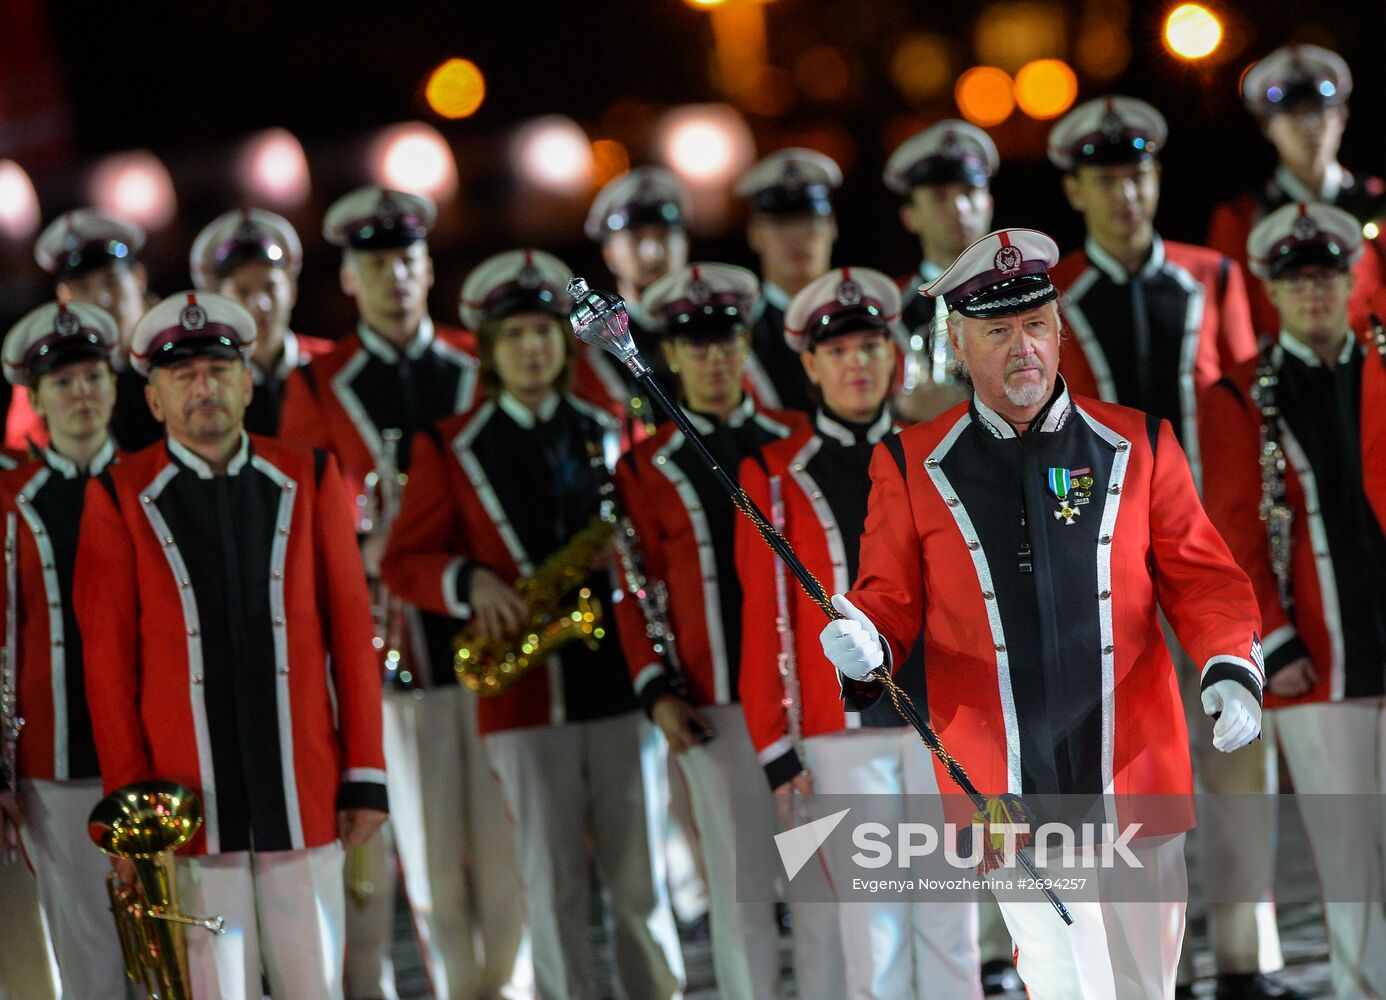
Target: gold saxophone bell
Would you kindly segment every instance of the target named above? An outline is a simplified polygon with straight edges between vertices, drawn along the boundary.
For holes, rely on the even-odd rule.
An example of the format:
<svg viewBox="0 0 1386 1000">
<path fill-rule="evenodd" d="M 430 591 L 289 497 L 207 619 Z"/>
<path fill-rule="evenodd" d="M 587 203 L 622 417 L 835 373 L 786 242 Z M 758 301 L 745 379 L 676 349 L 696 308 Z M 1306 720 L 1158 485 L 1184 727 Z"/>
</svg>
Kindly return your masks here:
<svg viewBox="0 0 1386 1000">
<path fill-rule="evenodd" d="M 589 576 L 594 559 L 611 541 L 614 527 L 610 519 L 598 515 L 527 577 L 517 580 L 514 589 L 529 609 L 529 616 L 519 634 L 499 641 L 486 639 L 468 628 L 459 632 L 453 641 L 455 672 L 461 684 L 481 696 L 494 696 L 506 691 L 533 667 L 567 644 L 578 640 L 594 651 L 604 636 L 602 605 L 585 586 L 578 590 L 575 604 L 565 608 L 564 599 Z"/>
<path fill-rule="evenodd" d="M 131 861 L 137 874 L 136 886 L 126 886 L 114 871 L 108 876 L 107 889 L 129 980 L 143 989 L 150 1000 L 190 1000 L 182 926 L 197 926 L 217 935 L 224 932 L 223 919 L 187 917 L 178 911 L 171 853 L 191 839 L 202 824 L 200 801 L 190 789 L 172 782 L 146 782 L 124 786 L 99 802 L 88 819 L 88 835 L 105 854 Z"/>
</svg>

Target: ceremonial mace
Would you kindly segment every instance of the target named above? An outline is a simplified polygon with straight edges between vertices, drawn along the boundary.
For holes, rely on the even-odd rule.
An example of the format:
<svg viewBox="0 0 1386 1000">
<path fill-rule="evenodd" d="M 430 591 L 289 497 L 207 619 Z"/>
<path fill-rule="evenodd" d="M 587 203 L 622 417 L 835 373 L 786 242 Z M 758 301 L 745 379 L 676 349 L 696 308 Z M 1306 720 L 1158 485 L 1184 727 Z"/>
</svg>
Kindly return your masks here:
<svg viewBox="0 0 1386 1000">
<path fill-rule="evenodd" d="M 772 526 L 760 509 L 710 452 L 680 406 L 669 398 L 634 345 L 625 304 L 618 294 L 590 289 L 584 278 L 573 277 L 566 287 L 574 303 L 569 319 L 575 335 L 584 342 L 607 351 L 621 361 L 682 432 L 737 507 L 795 576 L 808 597 L 832 620 L 844 618 L 833 608 L 824 588 L 793 551 L 787 540 Z M 883 665 L 872 672 L 872 677 L 883 685 L 898 713 L 913 726 L 921 739 L 944 766 L 948 774 L 983 816 L 1010 816 L 1011 802 L 1024 808 L 1012 795 L 1002 800 L 988 800 L 977 789 L 959 762 L 946 749 L 930 726 L 919 715 L 907 693 L 897 685 Z M 1065 905 L 1043 879 L 1031 858 L 1020 848 L 1015 855 L 1066 924 L 1074 922 Z"/>
</svg>

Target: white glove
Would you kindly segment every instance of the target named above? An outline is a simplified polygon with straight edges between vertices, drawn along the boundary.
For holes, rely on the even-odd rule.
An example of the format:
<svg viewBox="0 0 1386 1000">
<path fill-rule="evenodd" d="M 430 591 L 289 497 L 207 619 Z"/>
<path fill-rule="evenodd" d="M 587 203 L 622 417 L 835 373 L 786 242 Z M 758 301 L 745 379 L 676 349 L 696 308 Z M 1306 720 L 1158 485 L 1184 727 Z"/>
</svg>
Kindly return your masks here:
<svg viewBox="0 0 1386 1000">
<path fill-rule="evenodd" d="M 844 618 L 830 621 L 819 634 L 825 656 L 841 674 L 854 680 L 864 680 L 883 663 L 884 657 L 878 631 L 871 621 L 842 594 L 832 596 L 832 605 Z"/>
<path fill-rule="evenodd" d="M 1261 708 L 1253 694 L 1245 686 L 1234 680 L 1226 679 L 1215 682 L 1202 692 L 1201 700 L 1205 713 L 1211 717 L 1221 712 L 1213 731 L 1213 745 L 1219 751 L 1230 752 L 1249 744 L 1261 731 Z"/>
</svg>

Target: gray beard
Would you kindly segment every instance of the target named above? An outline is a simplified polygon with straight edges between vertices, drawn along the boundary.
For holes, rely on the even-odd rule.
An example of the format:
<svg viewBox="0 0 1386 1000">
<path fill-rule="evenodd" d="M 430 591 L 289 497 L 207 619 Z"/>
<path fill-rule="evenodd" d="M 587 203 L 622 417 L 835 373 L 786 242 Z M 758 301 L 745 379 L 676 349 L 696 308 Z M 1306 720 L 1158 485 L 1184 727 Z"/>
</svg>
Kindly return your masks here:
<svg viewBox="0 0 1386 1000">
<path fill-rule="evenodd" d="M 1005 394 L 1012 404 L 1019 407 L 1029 407 L 1039 405 L 1047 398 L 1048 392 L 1046 385 L 1030 383 L 1018 388 L 1011 388 L 1008 383 L 1003 386 Z"/>
</svg>

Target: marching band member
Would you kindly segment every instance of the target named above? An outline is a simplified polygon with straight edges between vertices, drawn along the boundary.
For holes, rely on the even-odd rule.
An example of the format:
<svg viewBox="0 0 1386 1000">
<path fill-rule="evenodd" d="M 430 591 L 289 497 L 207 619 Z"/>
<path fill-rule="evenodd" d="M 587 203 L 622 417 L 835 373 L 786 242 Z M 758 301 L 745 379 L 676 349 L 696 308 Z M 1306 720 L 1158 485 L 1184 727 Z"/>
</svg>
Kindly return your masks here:
<svg viewBox="0 0 1386 1000">
<path fill-rule="evenodd" d="M 643 312 L 639 299 L 648 287 L 665 275 L 682 269 L 687 264 L 689 248 L 687 230 L 690 196 L 683 182 L 670 169 L 642 165 L 612 179 L 598 192 L 590 208 L 583 230 L 589 239 L 600 244 L 603 260 L 616 282 L 617 290 L 626 302 L 632 337 L 645 358 L 653 365 L 662 386 L 672 394 L 675 387 L 659 353 L 652 318 Z M 582 343 L 579 348 L 574 369 L 574 392 L 583 398 L 596 399 L 603 393 L 621 407 L 627 407 L 637 430 L 633 439 L 640 440 L 651 426 L 664 420 L 625 368 L 616 363 L 601 350 Z"/>
<path fill-rule="evenodd" d="M 151 415 L 143 397 L 144 379 L 129 367 L 128 354 L 135 327 L 147 308 L 147 272 L 139 257 L 147 234 L 136 224 L 95 209 L 85 208 L 67 212 L 52 221 L 40 234 L 33 250 L 39 266 L 53 277 L 57 301 L 86 303 L 104 309 L 118 322 L 121 349 L 111 356 L 116 375 L 117 398 L 110 431 L 120 449 L 136 451 L 162 439 L 163 430 Z M 24 410 L 17 391 L 7 426 L 6 442 L 17 448 L 27 447 L 24 423 Z"/>
<path fill-rule="evenodd" d="M 1386 212 L 1386 183 L 1376 176 L 1356 175 L 1339 164 L 1338 155 L 1348 116 L 1347 102 L 1354 86 L 1351 72 L 1345 61 L 1336 53 L 1316 45 L 1298 44 L 1278 48 L 1246 70 L 1240 84 L 1244 103 L 1277 153 L 1278 164 L 1271 178 L 1260 187 L 1217 207 L 1211 217 L 1207 243 L 1245 266 L 1249 234 L 1259 221 L 1285 204 L 1296 202 L 1321 202 L 1347 211 L 1363 225 L 1379 221 Z M 1357 279 L 1348 310 L 1352 328 L 1360 333 L 1366 329 L 1369 303 L 1386 282 L 1386 249 L 1374 238 L 1366 242 L 1355 269 Z M 1257 282 L 1249 289 L 1253 321 L 1258 333 L 1269 335 L 1279 330 L 1277 310 Z"/>
<path fill-rule="evenodd" d="M 763 836 L 736 837 L 734 823 L 752 824 L 747 798 L 757 792 L 754 757 L 737 700 L 742 595 L 733 563 L 733 531 L 736 514 L 732 501 L 670 422 L 619 462 L 617 480 L 622 510 L 634 529 L 641 566 L 624 565 L 626 598 L 616 608 L 620 636 L 639 699 L 667 740 L 689 795 L 708 881 L 712 953 L 719 994 L 731 1000 L 778 997 L 779 958 L 778 925 L 768 892 L 760 901 L 737 902 L 737 868 L 773 873 L 774 802 L 764 797 Z M 680 385 L 683 405 L 708 446 L 729 470 L 765 443 L 784 437 L 801 421 L 796 415 L 758 408 L 741 385 L 750 336 L 746 316 L 758 288 L 754 274 L 741 267 L 702 262 L 664 276 L 646 290 L 640 307 L 664 336 L 663 354 Z M 800 966 L 801 989 L 832 989 L 821 968 Z M 667 592 L 667 608 L 653 609 L 640 603 L 653 586 Z M 763 844 L 766 854 L 759 859 L 745 856 L 745 843 Z"/>
<path fill-rule="evenodd" d="M 809 149 L 789 148 L 772 153 L 752 166 L 736 183 L 735 193 L 751 204 L 746 233 L 748 245 L 760 260 L 761 294 L 752 311 L 752 345 L 747 364 L 749 385 L 762 405 L 809 412 L 815 407 L 799 360 L 785 344 L 783 333 L 785 312 L 792 296 L 828 270 L 838 232 L 831 192 L 842 185 L 842 169 L 830 157 Z"/>
<path fill-rule="evenodd" d="M 1200 505 L 1187 462 L 1168 422 L 1104 402 L 1071 396 L 1058 372 L 1060 319 L 1048 270 L 1058 262 L 1057 246 L 1041 232 L 1012 229 L 992 233 L 969 249 L 926 291 L 945 298 L 954 353 L 974 384 L 974 399 L 937 419 L 884 439 L 871 458 L 872 485 L 855 589 L 832 599 L 844 619 L 827 623 L 820 636 L 825 655 L 843 675 L 848 698 L 880 693 L 869 672 L 884 663 L 894 670 L 922 634 L 930 715 L 944 744 L 966 767 L 981 794 L 1079 793 L 1117 796 L 1115 822 L 1129 822 L 1138 806 L 1133 794 L 1192 792 L 1184 714 L 1158 615 L 1161 607 L 1201 668 L 1204 711 L 1221 714 L 1213 736 L 1219 750 L 1232 751 L 1257 737 L 1262 675 L 1254 594 Z M 1135 839 L 1130 846 L 1159 902 L 1073 900 L 1074 925 L 1065 927 L 1046 901 L 1000 901 L 1018 951 L 1017 968 L 1033 998 L 1171 996 L 1184 926 L 1184 835 L 1190 816 L 1161 815 L 1166 834 Z"/>
<path fill-rule="evenodd" d="M 902 298 L 895 283 L 876 270 L 837 268 L 807 285 L 789 302 L 784 333 L 820 399 L 811 424 L 742 463 L 742 480 L 749 497 L 767 511 L 810 570 L 836 592 L 846 591 L 855 575 L 870 486 L 868 467 L 874 447 L 896 429 L 886 402 L 893 384 Z M 740 685 L 747 724 L 765 775 L 777 795 L 871 794 L 900 797 L 899 819 L 905 819 L 905 796 L 938 796 L 929 752 L 888 702 L 861 713 L 845 710 L 836 676 L 816 640 L 818 609 L 791 581 L 782 578 L 777 560 L 749 523 L 737 525 L 737 561 L 745 589 Z M 981 997 L 976 912 L 974 904 L 851 902 L 836 906 L 847 988 L 838 995 L 857 998 Z M 924 668 L 916 649 L 903 669 L 915 674 L 914 692 L 923 693 L 917 675 Z M 828 859 L 833 884 L 842 884 L 846 873 L 832 871 L 833 857 Z M 765 623 L 775 621 L 781 634 L 772 637 Z"/>
<path fill-rule="evenodd" d="M 921 282 L 932 282 L 966 248 L 990 230 L 994 206 L 989 181 L 1000 165 L 996 146 L 986 132 L 961 120 L 945 120 L 930 126 L 903 142 L 889 157 L 882 178 L 887 189 L 907 200 L 898 209 L 902 226 L 919 239 L 923 257 L 917 270 L 898 282 L 903 296 L 902 323 L 908 336 L 903 383 L 893 405 L 898 415 L 910 423 L 930 419 L 967 398 L 967 388 L 951 376 L 947 346 L 946 315 L 939 300 L 926 298 L 919 290 Z"/>
<path fill-rule="evenodd" d="M 197 792 L 205 823 L 174 863 L 180 900 L 194 912 L 222 914 L 233 933 L 187 936 L 190 991 L 202 1000 L 255 996 L 263 969 L 275 1000 L 342 997 L 343 848 L 362 842 L 386 819 L 378 664 L 371 642 L 369 610 L 348 497 L 332 457 L 244 433 L 242 419 L 252 391 L 247 359 L 254 350 L 255 321 L 243 307 L 222 295 L 189 291 L 159 302 L 137 325 L 131 347 L 131 366 L 148 377 L 147 404 L 169 432 L 166 441 L 107 468 L 88 483 L 77 552 L 73 603 L 83 642 L 86 690 L 105 790 L 150 780 L 173 780 Z M 129 861 L 116 863 L 129 883 Z"/>
<path fill-rule="evenodd" d="M 1251 232 L 1247 250 L 1252 269 L 1280 315 L 1280 337 L 1259 357 L 1236 368 L 1207 393 L 1205 435 L 1212 476 L 1205 488 L 1208 510 L 1256 587 L 1265 629 L 1266 706 L 1275 710 L 1276 730 L 1295 784 L 1322 890 L 1334 990 L 1339 998 L 1386 995 L 1386 873 L 1382 866 L 1386 823 L 1376 806 L 1364 809 L 1343 805 L 1326 818 L 1315 804 L 1319 793 L 1360 796 L 1375 803 L 1386 785 L 1386 766 L 1380 758 L 1386 727 L 1382 704 L 1386 689 L 1386 520 L 1373 512 L 1364 487 L 1370 461 L 1363 449 L 1365 428 L 1386 419 L 1368 398 L 1365 378 L 1374 368 L 1379 376 L 1386 359 L 1361 345 L 1348 327 L 1355 265 L 1363 250 L 1360 224 L 1349 212 L 1319 203 L 1297 202 L 1271 212 Z"/>
<path fill-rule="evenodd" d="M 272 436 L 277 435 L 286 379 L 291 372 L 332 348 L 332 342 L 295 333 L 290 328 L 290 317 L 297 298 L 302 256 L 301 241 L 291 224 L 283 217 L 261 209 L 247 208 L 223 214 L 203 228 L 191 245 L 190 274 L 195 288 L 217 291 L 243 304 L 255 318 L 257 326 L 256 351 L 249 361 L 255 389 L 245 420 L 247 432 Z"/>
<path fill-rule="evenodd" d="M 476 328 L 487 398 L 469 413 L 444 419 L 415 440 L 415 463 L 382 566 L 386 582 L 405 599 L 461 622 L 475 680 L 501 679 L 496 667 L 507 652 L 517 654 L 537 615 L 549 620 L 568 613 L 579 583 L 604 610 L 612 608 L 609 525 L 594 520 L 620 432 L 614 417 L 566 392 L 572 367 L 566 285 L 571 272 L 551 257 L 520 253 L 491 259 L 466 284 L 469 320 Z M 477 704 L 480 729 L 491 765 L 499 777 L 513 834 L 532 941 L 537 992 L 545 1000 L 598 996 L 587 930 L 590 908 L 586 836 L 612 901 L 617 975 L 625 996 L 658 999 L 681 995 L 685 973 L 657 846 L 662 823 L 649 790 L 666 765 L 663 741 L 641 716 L 616 637 L 593 635 L 534 653 L 534 667 Z"/>
<path fill-rule="evenodd" d="M 395 602 L 397 598 L 375 585 L 379 638 L 391 665 L 384 736 L 394 818 L 391 828 L 428 978 L 439 1000 L 468 996 L 479 990 L 523 994 L 530 980 L 522 911 L 513 891 L 516 872 L 496 784 L 481 760 L 471 697 L 457 688 L 451 665 L 453 622 Z M 323 232 L 330 243 L 342 247 L 341 288 L 355 299 L 360 319 L 356 329 L 329 352 L 288 376 L 281 437 L 323 448 L 336 456 L 367 517 L 361 526 L 367 574 L 375 581 L 402 480 L 411 470 L 412 446 L 421 430 L 474 404 L 480 380 L 472 334 L 434 323 L 427 310 L 434 269 L 426 238 L 436 216 L 436 205 L 421 196 L 369 186 L 341 197 L 327 211 Z M 351 911 L 363 938 L 376 902 L 373 896 L 363 911 Z M 380 937 L 382 973 L 388 975 L 389 936 Z M 467 848 L 473 852 L 470 873 L 458 862 Z M 384 871 L 370 874 L 377 886 L 390 880 Z M 371 845 L 373 866 L 381 861 L 380 845 Z M 479 930 L 485 957 L 471 946 Z"/>
<path fill-rule="evenodd" d="M 86 818 L 103 794 L 84 681 L 84 648 L 73 612 L 72 582 L 86 483 L 117 459 L 108 429 L 116 398 L 115 378 L 108 358 L 120 341 L 116 321 L 101 308 L 77 302 L 44 304 L 21 319 L 4 339 L 3 356 L 6 379 L 28 389 L 31 405 L 47 431 L 49 443 L 37 460 L 0 475 L 0 509 L 5 517 L 7 569 L 0 589 L 9 622 L 5 655 L 17 681 L 16 715 L 24 720 L 17 747 L 18 785 L 7 788 L 0 768 L 0 808 L 19 830 L 38 883 L 38 893 L 67 996 L 124 1000 L 124 965 L 120 946 L 106 914 L 109 906 L 105 884 L 109 866 L 87 837 Z"/>
<path fill-rule="evenodd" d="M 1253 357 L 1256 349 L 1242 269 L 1218 251 L 1162 239 L 1153 227 L 1161 191 L 1160 153 L 1169 133 L 1161 112 L 1142 100 L 1116 95 L 1090 100 L 1065 115 L 1049 133 L 1049 158 L 1063 173 L 1063 189 L 1069 203 L 1083 218 L 1087 235 L 1083 248 L 1064 255 L 1052 274 L 1074 342 L 1063 355 L 1060 370 L 1071 392 L 1122 404 L 1170 421 L 1200 483 L 1198 393 L 1218 380 L 1223 370 Z M 1222 1000 L 1282 995 L 1272 975 L 1283 966 L 1272 900 L 1251 901 L 1251 887 L 1263 886 L 1274 863 L 1273 832 L 1226 831 L 1209 822 L 1197 834 L 1208 862 L 1229 884 L 1248 887 L 1246 901 L 1209 903 L 1210 929 Z M 1274 781 L 1274 740 L 1239 755 L 1220 754 L 1211 747 L 1211 722 L 1199 708 L 1196 669 L 1169 636 L 1181 679 L 1197 780 L 1204 791 L 1217 794 L 1264 794 Z M 1192 950 L 1188 948 L 1181 978 L 1192 978 Z"/>
</svg>

